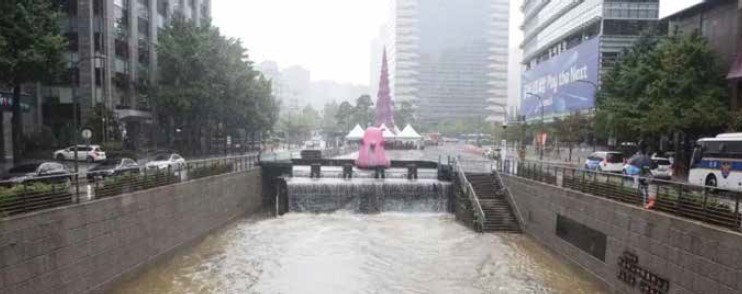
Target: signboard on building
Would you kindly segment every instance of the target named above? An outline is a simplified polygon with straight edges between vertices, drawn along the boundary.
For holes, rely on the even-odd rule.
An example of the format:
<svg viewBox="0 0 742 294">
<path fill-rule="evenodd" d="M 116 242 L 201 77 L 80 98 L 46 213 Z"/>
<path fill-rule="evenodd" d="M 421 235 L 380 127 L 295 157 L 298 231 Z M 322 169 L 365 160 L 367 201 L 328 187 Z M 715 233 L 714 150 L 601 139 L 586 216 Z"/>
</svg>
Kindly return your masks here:
<svg viewBox="0 0 742 294">
<path fill-rule="evenodd" d="M 541 102 L 539 97 L 543 98 L 543 113 L 545 117 L 559 116 L 580 110 L 593 108 L 596 89 L 599 77 L 600 38 L 593 38 L 550 59 L 539 64 L 522 74 L 522 91 L 521 106 L 522 112 L 528 120 L 541 118 Z"/>
</svg>

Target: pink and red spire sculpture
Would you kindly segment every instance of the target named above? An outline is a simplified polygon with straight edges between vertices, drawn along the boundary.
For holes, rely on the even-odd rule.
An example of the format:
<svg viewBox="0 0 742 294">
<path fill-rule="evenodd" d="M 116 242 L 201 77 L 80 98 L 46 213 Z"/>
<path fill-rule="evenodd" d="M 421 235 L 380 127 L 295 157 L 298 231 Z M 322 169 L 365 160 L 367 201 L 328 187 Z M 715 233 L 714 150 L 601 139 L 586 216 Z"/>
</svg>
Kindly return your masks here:
<svg viewBox="0 0 742 294">
<path fill-rule="evenodd" d="M 383 124 L 393 132 L 395 126 L 393 112 L 393 107 L 390 93 L 388 67 L 386 51 L 384 48 L 381 72 L 375 112 L 375 121 L 374 126 L 379 127 Z"/>
</svg>

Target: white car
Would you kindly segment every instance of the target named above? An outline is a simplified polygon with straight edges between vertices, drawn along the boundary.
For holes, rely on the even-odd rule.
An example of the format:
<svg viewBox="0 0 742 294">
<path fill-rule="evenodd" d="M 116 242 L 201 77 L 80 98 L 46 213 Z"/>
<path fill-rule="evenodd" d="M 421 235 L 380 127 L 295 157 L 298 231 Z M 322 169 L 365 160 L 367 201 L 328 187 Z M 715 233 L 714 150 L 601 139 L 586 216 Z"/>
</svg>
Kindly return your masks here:
<svg viewBox="0 0 742 294">
<path fill-rule="evenodd" d="M 625 160 L 623 154 L 619 152 L 607 152 L 603 151 L 601 152 L 595 152 L 588 157 L 585 162 L 585 169 L 603 172 L 619 173 L 623 172 L 624 168 Z"/>
<path fill-rule="evenodd" d="M 53 154 L 54 158 L 60 161 L 69 160 L 86 161 L 90 163 L 102 161 L 106 160 L 106 153 L 102 151 L 99 145 L 77 145 L 77 157 L 75 160 L 75 147 L 71 146 L 67 148 L 55 151 Z"/>
<path fill-rule="evenodd" d="M 671 162 L 668 158 L 660 157 L 652 157 L 652 161 L 653 161 L 657 167 L 651 170 L 652 177 L 661 179 L 665 179 L 670 180 L 673 176 L 673 171 Z"/>
<path fill-rule="evenodd" d="M 154 159 L 146 164 L 147 169 L 167 170 L 169 168 L 174 172 L 181 168 L 185 167 L 185 161 L 179 154 L 173 153 L 162 153 L 157 155 L 156 155 Z"/>
</svg>

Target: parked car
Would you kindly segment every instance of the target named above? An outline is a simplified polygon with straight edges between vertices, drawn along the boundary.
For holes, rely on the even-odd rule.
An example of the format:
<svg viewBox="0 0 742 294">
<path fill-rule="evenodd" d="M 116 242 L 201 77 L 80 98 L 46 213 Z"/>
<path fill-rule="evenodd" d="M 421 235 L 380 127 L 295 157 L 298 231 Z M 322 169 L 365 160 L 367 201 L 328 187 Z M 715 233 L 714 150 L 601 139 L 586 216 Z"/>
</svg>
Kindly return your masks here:
<svg viewBox="0 0 742 294">
<path fill-rule="evenodd" d="M 590 170 L 605 172 L 610 172 L 621 173 L 624 167 L 625 159 L 622 153 L 618 152 L 604 151 L 592 153 L 585 161 L 585 169 Z"/>
<path fill-rule="evenodd" d="M 656 166 L 651 172 L 652 177 L 662 179 L 670 180 L 673 176 L 673 170 L 671 162 L 669 158 L 661 157 L 652 157 L 652 160 Z"/>
<path fill-rule="evenodd" d="M 156 155 L 154 159 L 146 164 L 146 168 L 149 169 L 166 170 L 169 168 L 174 171 L 179 169 L 185 166 L 185 161 L 179 154 L 175 153 L 161 153 Z"/>
<path fill-rule="evenodd" d="M 101 179 L 110 176 L 116 176 L 128 174 L 140 174 L 140 167 L 137 162 L 132 159 L 123 157 L 125 158 L 110 158 L 98 164 L 87 172 L 87 177 L 89 181 L 93 181 L 97 179 Z"/>
<path fill-rule="evenodd" d="M 77 161 L 86 161 L 90 163 L 102 161 L 106 159 L 106 153 L 102 151 L 100 145 L 77 145 Z M 70 147 L 63 149 L 55 151 L 53 155 L 54 158 L 60 161 L 69 160 L 75 160 L 75 154 L 74 146 L 70 146 Z"/>
<path fill-rule="evenodd" d="M 62 183 L 68 185 L 71 183 L 72 174 L 67 169 L 64 165 L 56 162 L 39 162 L 37 163 L 32 163 L 22 164 L 9 169 L 2 179 L 7 182 L 2 182 L 6 186 L 11 186 L 15 184 L 33 182 L 39 182 L 51 184 L 56 183 Z"/>
</svg>

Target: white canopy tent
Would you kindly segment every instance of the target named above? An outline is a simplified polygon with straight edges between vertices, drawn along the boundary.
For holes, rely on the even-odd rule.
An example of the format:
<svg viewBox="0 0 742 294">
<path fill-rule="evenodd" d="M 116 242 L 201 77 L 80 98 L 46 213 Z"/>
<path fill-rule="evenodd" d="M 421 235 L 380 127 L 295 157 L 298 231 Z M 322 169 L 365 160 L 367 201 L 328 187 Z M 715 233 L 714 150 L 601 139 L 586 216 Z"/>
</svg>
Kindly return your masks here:
<svg viewBox="0 0 742 294">
<path fill-rule="evenodd" d="M 382 129 L 382 135 L 384 139 L 390 141 L 396 138 L 395 134 L 391 131 L 389 129 L 385 124 L 383 124 L 378 128 Z"/>
<path fill-rule="evenodd" d="M 361 126 L 357 124 L 346 136 L 346 140 L 353 141 L 357 141 L 362 139 L 364 135 L 364 131 L 361 127 Z"/>
<path fill-rule="evenodd" d="M 418 141 L 423 139 L 423 138 L 412 126 L 408 124 L 401 132 L 397 134 L 397 139 L 405 141 Z"/>
</svg>

